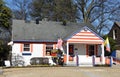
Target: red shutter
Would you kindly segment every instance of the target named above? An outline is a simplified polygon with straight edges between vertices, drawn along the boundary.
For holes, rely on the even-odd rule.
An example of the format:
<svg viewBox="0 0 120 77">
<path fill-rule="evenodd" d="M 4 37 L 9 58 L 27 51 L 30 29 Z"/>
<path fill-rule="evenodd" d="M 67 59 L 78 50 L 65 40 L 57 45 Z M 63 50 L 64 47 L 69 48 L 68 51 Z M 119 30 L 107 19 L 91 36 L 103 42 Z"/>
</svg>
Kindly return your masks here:
<svg viewBox="0 0 120 77">
<path fill-rule="evenodd" d="M 30 44 L 30 51 L 33 52 L 33 44 Z"/>
<path fill-rule="evenodd" d="M 20 52 L 23 52 L 23 44 L 20 44 Z"/>
<path fill-rule="evenodd" d="M 95 54 L 97 57 L 98 53 L 98 45 L 95 45 Z"/>
<path fill-rule="evenodd" d="M 86 55 L 88 56 L 89 55 L 88 52 L 88 45 L 86 43 Z"/>
<path fill-rule="evenodd" d="M 47 45 L 43 44 L 43 56 L 47 55 L 46 54 L 46 46 Z"/>
</svg>

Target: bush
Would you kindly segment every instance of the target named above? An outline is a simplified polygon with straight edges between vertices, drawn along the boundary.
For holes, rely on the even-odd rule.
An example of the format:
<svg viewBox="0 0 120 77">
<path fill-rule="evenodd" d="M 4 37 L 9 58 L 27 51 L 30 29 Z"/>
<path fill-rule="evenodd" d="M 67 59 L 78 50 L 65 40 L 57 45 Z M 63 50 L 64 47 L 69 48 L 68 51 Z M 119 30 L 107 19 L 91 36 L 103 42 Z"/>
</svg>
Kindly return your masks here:
<svg viewBox="0 0 120 77">
<path fill-rule="evenodd" d="M 30 63 L 32 65 L 42 65 L 40 64 L 44 65 L 47 64 L 48 66 L 49 62 L 49 59 L 44 57 L 33 57 L 35 58 L 31 58 Z"/>
</svg>

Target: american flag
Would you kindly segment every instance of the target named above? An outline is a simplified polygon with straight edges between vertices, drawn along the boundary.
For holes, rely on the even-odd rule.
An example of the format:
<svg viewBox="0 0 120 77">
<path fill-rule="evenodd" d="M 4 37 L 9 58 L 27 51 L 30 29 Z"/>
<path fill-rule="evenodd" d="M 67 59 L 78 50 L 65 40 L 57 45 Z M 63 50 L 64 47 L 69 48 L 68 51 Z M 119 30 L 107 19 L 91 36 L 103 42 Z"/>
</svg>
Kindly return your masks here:
<svg viewBox="0 0 120 77">
<path fill-rule="evenodd" d="M 61 38 L 59 38 L 57 44 L 57 48 L 60 49 L 61 49 L 62 45 L 63 42 Z"/>
</svg>

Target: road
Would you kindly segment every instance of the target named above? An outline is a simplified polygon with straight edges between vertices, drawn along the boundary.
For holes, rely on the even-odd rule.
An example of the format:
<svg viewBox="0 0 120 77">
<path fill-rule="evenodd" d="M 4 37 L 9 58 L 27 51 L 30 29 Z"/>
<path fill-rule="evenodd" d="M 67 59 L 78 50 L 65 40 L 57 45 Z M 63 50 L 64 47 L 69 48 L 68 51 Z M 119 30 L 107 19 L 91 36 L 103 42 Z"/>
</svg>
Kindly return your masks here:
<svg viewBox="0 0 120 77">
<path fill-rule="evenodd" d="M 0 77 L 120 77 L 120 65 L 116 65 L 112 67 L 37 67 L 21 68 L 11 68 L 3 69 L 4 72 L 2 76 L 1 74 Z"/>
</svg>

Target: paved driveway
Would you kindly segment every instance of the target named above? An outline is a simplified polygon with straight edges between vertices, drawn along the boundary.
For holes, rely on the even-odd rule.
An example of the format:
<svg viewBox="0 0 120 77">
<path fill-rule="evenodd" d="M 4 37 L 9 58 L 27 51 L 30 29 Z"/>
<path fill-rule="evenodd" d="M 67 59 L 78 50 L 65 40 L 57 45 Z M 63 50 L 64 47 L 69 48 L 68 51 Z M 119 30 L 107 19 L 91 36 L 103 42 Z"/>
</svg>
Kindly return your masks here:
<svg viewBox="0 0 120 77">
<path fill-rule="evenodd" d="M 120 77 L 120 66 L 114 66 L 112 67 L 39 67 L 23 68 L 13 68 L 3 69 L 4 72 L 2 76 L 1 74 L 0 77 Z"/>
</svg>

